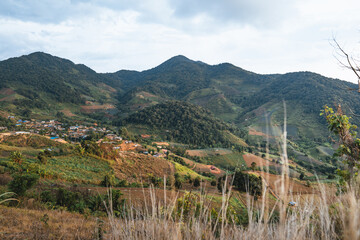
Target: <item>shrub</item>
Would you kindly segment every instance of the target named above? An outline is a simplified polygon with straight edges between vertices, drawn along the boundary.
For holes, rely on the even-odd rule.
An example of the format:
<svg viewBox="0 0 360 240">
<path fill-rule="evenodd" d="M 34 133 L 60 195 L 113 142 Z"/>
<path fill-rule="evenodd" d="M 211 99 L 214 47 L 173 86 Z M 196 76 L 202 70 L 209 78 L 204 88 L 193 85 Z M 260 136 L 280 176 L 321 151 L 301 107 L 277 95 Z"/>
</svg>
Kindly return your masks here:
<svg viewBox="0 0 360 240">
<path fill-rule="evenodd" d="M 194 180 L 193 185 L 195 187 L 199 187 L 200 185 L 200 177 L 196 177 Z"/>
<path fill-rule="evenodd" d="M 124 187 L 128 186 L 128 182 L 125 180 L 119 180 L 119 182 L 115 185 L 118 187 Z"/>
<path fill-rule="evenodd" d="M 40 152 L 37 157 L 41 164 L 47 165 L 45 164 L 47 164 L 47 156 L 44 152 Z"/>
<path fill-rule="evenodd" d="M 44 202 L 55 202 L 55 198 L 51 191 L 43 191 L 42 193 L 41 191 L 40 198 L 43 203 Z"/>
<path fill-rule="evenodd" d="M 212 180 L 211 182 L 211 186 L 216 186 L 216 180 Z"/>
<path fill-rule="evenodd" d="M 13 175 L 13 179 L 9 184 L 9 190 L 21 196 L 23 196 L 28 189 L 29 189 L 36 184 L 39 178 L 39 176 L 35 174 L 15 174 Z"/>
<path fill-rule="evenodd" d="M 175 179 L 175 183 L 174 184 L 176 189 L 181 189 L 182 187 L 182 182 L 178 173 L 175 173 L 174 177 Z"/>
<path fill-rule="evenodd" d="M 86 207 L 83 197 L 79 192 L 74 192 L 61 188 L 59 188 L 56 194 L 56 204 L 67 208 L 70 211 L 76 211 L 82 213 Z"/>
</svg>

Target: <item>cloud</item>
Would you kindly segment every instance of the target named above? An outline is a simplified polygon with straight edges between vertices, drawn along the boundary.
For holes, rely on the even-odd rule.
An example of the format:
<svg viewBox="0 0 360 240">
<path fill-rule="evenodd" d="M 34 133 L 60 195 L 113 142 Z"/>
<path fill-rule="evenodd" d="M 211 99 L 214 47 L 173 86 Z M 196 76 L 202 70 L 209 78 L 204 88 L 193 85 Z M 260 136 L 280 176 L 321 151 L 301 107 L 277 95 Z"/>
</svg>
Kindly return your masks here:
<svg viewBox="0 0 360 240">
<path fill-rule="evenodd" d="M 170 6 L 174 8 L 174 15 L 180 18 L 192 18 L 201 15 L 205 15 L 221 23 L 236 23 L 249 25 L 253 25 L 259 27 L 270 27 L 278 24 L 285 20 L 287 16 L 293 14 L 296 10 L 294 6 L 294 1 L 280 0 L 267 1 L 257 0 L 224 0 L 220 1 L 216 0 L 200 0 L 196 1 L 190 0 L 184 0 L 180 1 L 176 0 L 170 0 Z"/>
</svg>

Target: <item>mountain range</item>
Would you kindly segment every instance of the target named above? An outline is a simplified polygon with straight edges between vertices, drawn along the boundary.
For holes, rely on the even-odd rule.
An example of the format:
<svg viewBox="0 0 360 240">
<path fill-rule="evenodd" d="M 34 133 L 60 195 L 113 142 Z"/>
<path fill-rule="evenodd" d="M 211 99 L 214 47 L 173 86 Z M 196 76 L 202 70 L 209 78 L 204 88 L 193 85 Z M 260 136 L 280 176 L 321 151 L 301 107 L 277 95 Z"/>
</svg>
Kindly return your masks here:
<svg viewBox="0 0 360 240">
<path fill-rule="evenodd" d="M 97 73 L 83 64 L 75 64 L 71 61 L 40 52 L 8 59 L 0 62 L 0 108 L 2 115 L 18 115 L 23 117 L 42 118 L 52 118 L 56 116 L 62 116 L 79 120 L 93 119 L 110 123 L 152 106 L 172 100 L 194 104 L 209 110 L 219 119 L 242 128 L 249 128 L 256 132 L 265 133 L 267 124 L 271 122 L 273 127 L 268 130 L 269 135 L 275 136 L 280 134 L 284 116 L 284 103 L 286 103 L 289 137 L 294 140 L 305 139 L 320 141 L 327 141 L 328 134 L 325 121 L 319 114 L 324 105 L 332 105 L 341 104 L 346 113 L 350 108 L 354 114 L 358 114 L 360 110 L 360 95 L 355 91 L 349 90 L 357 87 L 354 84 L 336 79 L 328 78 L 312 72 L 298 72 L 282 74 L 258 74 L 244 70 L 229 63 L 211 65 L 198 61 L 194 61 L 182 56 L 176 56 L 156 67 L 142 72 L 123 70 L 113 73 Z M 359 121 L 354 118 L 355 124 Z"/>
</svg>

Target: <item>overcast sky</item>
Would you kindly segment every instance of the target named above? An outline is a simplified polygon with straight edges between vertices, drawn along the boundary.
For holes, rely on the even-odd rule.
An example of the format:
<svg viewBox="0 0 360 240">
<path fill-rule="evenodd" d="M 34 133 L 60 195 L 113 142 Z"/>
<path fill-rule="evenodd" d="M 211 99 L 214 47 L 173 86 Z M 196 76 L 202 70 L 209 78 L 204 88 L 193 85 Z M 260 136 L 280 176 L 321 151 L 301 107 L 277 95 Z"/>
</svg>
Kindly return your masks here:
<svg viewBox="0 0 360 240">
<path fill-rule="evenodd" d="M 114 72 L 121 69 L 144 70 L 154 67 L 171 57 L 177 55 L 184 55 L 191 59 L 213 64 L 227 62 L 257 73 L 283 73 L 297 71 L 312 71 L 327 76 L 354 82 L 356 79 L 351 72 L 340 67 L 334 56 L 334 48 L 330 45 L 333 35 L 345 49 L 356 56 L 360 56 L 360 0 L 199 0 L 18 0 L 0 0 L 0 60 L 40 51 L 72 60 L 76 63 L 83 63 L 98 72 Z"/>
</svg>

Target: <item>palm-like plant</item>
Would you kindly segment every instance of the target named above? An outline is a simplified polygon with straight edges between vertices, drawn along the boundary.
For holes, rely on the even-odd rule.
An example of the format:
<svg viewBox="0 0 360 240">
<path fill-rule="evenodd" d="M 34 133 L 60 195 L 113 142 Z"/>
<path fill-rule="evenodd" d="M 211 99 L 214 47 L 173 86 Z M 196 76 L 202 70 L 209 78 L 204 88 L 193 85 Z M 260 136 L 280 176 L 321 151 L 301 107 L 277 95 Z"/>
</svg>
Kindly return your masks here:
<svg viewBox="0 0 360 240">
<path fill-rule="evenodd" d="M 18 201 L 18 199 L 9 197 L 8 198 L 2 199 L 2 198 L 9 195 L 9 196 L 14 195 L 16 194 L 12 192 L 6 192 L 2 194 L 0 194 L 0 199 L 1 199 L 3 200 L 0 200 L 0 204 L 1 204 L 8 201 Z"/>
</svg>

